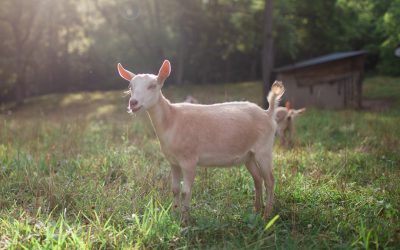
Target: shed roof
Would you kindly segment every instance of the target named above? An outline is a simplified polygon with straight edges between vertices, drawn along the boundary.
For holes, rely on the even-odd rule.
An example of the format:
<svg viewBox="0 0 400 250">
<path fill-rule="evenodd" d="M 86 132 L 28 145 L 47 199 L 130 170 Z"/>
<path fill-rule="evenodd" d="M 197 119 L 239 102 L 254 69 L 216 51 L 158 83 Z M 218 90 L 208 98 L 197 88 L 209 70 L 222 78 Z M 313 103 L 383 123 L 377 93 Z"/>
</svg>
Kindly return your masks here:
<svg viewBox="0 0 400 250">
<path fill-rule="evenodd" d="M 366 54 L 368 52 L 361 50 L 360 51 L 356 51 L 338 52 L 325 55 L 307 60 L 288 65 L 274 69 L 275 72 L 281 72 L 288 71 L 296 69 L 315 65 L 333 61 L 348 58 Z"/>
</svg>

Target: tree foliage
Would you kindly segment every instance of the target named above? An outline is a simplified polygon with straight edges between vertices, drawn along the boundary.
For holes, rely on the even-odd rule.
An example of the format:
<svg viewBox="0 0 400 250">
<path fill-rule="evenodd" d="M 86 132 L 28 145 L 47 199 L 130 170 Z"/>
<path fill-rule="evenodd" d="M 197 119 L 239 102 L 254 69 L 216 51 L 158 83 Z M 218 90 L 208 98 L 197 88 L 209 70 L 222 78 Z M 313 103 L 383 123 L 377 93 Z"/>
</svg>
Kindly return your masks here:
<svg viewBox="0 0 400 250">
<path fill-rule="evenodd" d="M 264 0 L 87 0 L 83 1 L 73 0 L 56 1 L 44 0 L 2 0 L 0 4 L 0 32 L 2 37 L 0 51 L 0 96 L 2 100 L 15 99 L 20 103 L 26 96 L 48 92 L 115 88 L 122 87 L 117 78 L 115 66 L 119 61 L 136 72 L 155 72 L 164 58 L 169 58 L 173 66 L 172 82 L 179 84 L 194 83 L 228 82 L 261 79 L 261 56 L 264 24 L 263 20 Z M 335 51 L 364 49 L 369 52 L 368 68 L 386 74 L 400 75 L 400 59 L 394 56 L 394 48 L 400 44 L 400 0 L 274 0 L 274 59 L 277 66 Z"/>
</svg>

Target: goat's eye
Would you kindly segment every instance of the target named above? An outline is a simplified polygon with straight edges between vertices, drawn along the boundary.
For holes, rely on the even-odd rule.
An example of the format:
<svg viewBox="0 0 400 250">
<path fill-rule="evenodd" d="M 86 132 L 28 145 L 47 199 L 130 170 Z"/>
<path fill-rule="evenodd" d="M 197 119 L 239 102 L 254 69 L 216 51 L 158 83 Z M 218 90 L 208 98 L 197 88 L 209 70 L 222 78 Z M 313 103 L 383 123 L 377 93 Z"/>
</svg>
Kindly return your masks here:
<svg viewBox="0 0 400 250">
<path fill-rule="evenodd" d="M 148 86 L 147 89 L 150 90 L 151 89 L 155 89 L 156 87 L 156 85 L 154 84 L 152 84 Z"/>
</svg>

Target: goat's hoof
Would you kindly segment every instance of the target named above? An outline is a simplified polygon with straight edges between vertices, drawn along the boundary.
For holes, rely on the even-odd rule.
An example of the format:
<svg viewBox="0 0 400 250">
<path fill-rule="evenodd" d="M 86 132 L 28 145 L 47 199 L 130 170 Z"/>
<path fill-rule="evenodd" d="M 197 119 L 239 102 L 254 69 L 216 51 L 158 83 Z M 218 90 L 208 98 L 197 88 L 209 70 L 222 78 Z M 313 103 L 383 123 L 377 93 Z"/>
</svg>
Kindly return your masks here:
<svg viewBox="0 0 400 250">
<path fill-rule="evenodd" d="M 181 221 L 184 226 L 188 226 L 189 225 L 191 221 L 190 219 L 190 215 L 188 211 L 182 211 L 182 214 Z"/>
</svg>

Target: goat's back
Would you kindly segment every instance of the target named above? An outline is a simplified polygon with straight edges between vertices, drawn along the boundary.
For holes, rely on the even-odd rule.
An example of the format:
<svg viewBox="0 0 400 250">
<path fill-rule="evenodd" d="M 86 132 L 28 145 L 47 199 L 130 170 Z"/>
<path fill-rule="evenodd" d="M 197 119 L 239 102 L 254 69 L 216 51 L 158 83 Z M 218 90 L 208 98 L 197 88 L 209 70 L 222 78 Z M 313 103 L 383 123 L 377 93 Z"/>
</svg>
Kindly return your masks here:
<svg viewBox="0 0 400 250">
<path fill-rule="evenodd" d="M 181 155 L 182 151 L 187 155 L 196 155 L 201 159 L 227 159 L 230 157 L 235 157 L 239 158 L 253 150 L 267 144 L 272 144 L 275 131 L 275 123 L 265 110 L 255 104 L 247 102 L 231 102 L 211 105 L 179 104 L 174 104 L 174 121 L 171 130 L 170 139 L 170 143 L 164 143 L 172 147 L 168 149 L 172 155 Z"/>
</svg>

